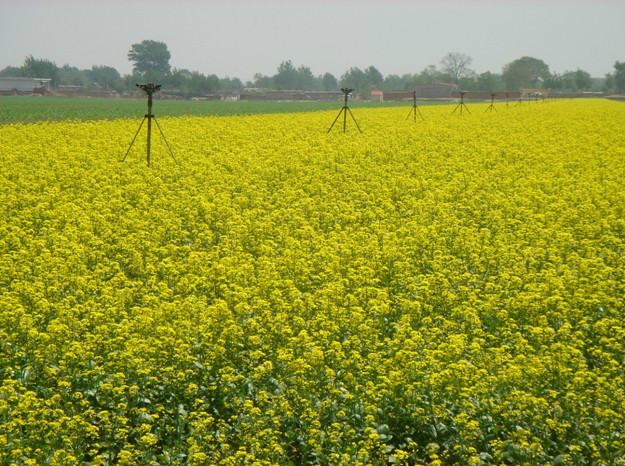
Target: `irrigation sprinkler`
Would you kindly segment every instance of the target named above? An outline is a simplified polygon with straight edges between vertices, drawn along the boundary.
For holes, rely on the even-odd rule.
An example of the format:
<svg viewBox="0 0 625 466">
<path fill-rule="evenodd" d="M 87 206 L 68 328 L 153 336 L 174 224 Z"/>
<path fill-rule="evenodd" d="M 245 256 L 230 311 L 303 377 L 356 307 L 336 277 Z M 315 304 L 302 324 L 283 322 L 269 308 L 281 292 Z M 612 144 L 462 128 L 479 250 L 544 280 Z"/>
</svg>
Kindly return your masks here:
<svg viewBox="0 0 625 466">
<path fill-rule="evenodd" d="M 353 120 L 360 133 L 363 133 L 359 126 L 352 113 L 348 106 L 348 96 L 355 89 L 347 88 L 341 88 L 341 90 L 344 94 L 344 105 L 330 127 L 327 132 L 328 135 L 341 115 L 343 113 L 343 131 L 345 134 L 346 130 L 347 113 L 349 112 L 349 114 Z"/>
<path fill-rule="evenodd" d="M 417 118 L 417 112 L 423 121 L 426 121 L 425 120 L 419 109 L 417 105 L 417 98 L 416 96 L 417 92 L 413 90 L 413 106 L 410 111 L 406 118 L 407 121 L 411 114 L 414 114 L 414 121 L 416 124 Z"/>
<path fill-rule="evenodd" d="M 174 161 L 178 166 L 178 162 L 155 116 L 152 112 L 153 98 L 153 94 L 161 89 L 161 84 L 146 83 L 148 84 L 137 84 L 135 85 L 147 94 L 147 114 L 145 114 L 143 119 L 122 160 L 123 163 L 126 159 L 143 125 L 147 118 L 147 166 L 150 167 L 151 147 L 151 137 L 152 121 L 153 119 Z"/>
<path fill-rule="evenodd" d="M 489 106 L 486 110 L 485 113 L 491 111 L 497 111 L 495 107 L 494 106 L 494 99 L 496 94 L 495 93 L 491 93 L 491 102 Z"/>
<path fill-rule="evenodd" d="M 464 95 L 466 94 L 465 90 L 460 92 L 461 98 L 459 104 L 457 105 L 452 113 L 453 115 L 459 108 L 460 110 L 460 115 L 462 115 L 463 107 L 470 114 L 471 114 L 468 108 L 464 102 Z"/>
</svg>

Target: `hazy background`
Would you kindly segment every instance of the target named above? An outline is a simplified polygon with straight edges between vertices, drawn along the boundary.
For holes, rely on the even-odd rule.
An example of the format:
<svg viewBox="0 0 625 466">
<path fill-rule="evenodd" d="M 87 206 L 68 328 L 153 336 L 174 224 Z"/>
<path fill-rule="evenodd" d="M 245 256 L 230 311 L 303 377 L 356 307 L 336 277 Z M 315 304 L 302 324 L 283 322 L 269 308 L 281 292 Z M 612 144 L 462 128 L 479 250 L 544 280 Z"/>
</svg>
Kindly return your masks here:
<svg viewBox="0 0 625 466">
<path fill-rule="evenodd" d="M 255 73 L 272 74 L 283 60 L 291 59 L 295 65 L 306 64 L 315 73 L 330 72 L 338 76 L 351 66 L 366 67 L 373 64 L 384 74 L 414 73 L 431 64 L 436 65 L 446 53 L 452 51 L 466 53 L 473 58 L 472 68 L 477 72 L 490 71 L 499 72 L 506 63 L 525 55 L 543 59 L 554 73 L 582 68 L 596 77 L 611 72 L 615 60 L 622 59 L 625 47 L 625 1 L 537 1 L 391 1 L 306 0 L 162 1 L 0 0 L 0 68 L 10 65 L 20 66 L 28 54 L 53 60 L 60 66 L 66 63 L 85 68 L 100 64 L 113 66 L 123 73 L 131 73 L 132 67 L 126 56 L 132 44 L 147 39 L 165 42 L 171 51 L 171 66 L 249 80 Z"/>
</svg>

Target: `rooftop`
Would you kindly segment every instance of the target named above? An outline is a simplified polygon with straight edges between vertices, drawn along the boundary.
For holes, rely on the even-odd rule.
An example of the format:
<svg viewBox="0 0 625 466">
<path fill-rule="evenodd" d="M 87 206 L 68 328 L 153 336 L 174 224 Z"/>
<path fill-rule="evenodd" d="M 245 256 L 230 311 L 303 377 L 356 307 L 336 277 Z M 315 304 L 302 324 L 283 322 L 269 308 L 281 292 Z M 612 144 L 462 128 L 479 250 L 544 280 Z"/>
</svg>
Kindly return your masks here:
<svg viewBox="0 0 625 466">
<path fill-rule="evenodd" d="M 0 77 L 0 80 L 31 80 L 40 81 L 44 82 L 51 81 L 51 78 L 39 78 L 21 77 Z"/>
</svg>

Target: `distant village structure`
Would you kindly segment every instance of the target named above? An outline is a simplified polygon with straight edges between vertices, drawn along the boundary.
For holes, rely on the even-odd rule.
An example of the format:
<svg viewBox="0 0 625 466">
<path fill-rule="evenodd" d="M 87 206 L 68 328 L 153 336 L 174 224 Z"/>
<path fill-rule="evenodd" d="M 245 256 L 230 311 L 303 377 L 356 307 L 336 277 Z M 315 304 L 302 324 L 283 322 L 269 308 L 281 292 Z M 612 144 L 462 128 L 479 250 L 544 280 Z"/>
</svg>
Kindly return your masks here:
<svg viewBox="0 0 625 466">
<path fill-rule="evenodd" d="M 331 101 L 340 100 L 344 94 L 340 91 L 312 91 L 290 90 L 273 90 L 263 89 L 247 88 L 242 91 L 240 95 L 240 100 L 287 100 L 310 101 Z"/>
<path fill-rule="evenodd" d="M 497 100 L 512 100 L 519 99 L 522 95 L 522 93 L 517 91 L 497 91 L 490 92 L 478 91 L 464 91 L 464 100 L 489 100 L 493 97 Z M 453 94 L 454 99 L 460 99 L 461 95 L 460 91 L 455 91 Z"/>
<path fill-rule="evenodd" d="M 435 82 L 434 83 L 424 84 L 415 86 L 414 90 L 406 91 L 373 91 L 372 93 L 371 100 L 378 101 L 394 101 L 413 100 L 415 90 L 417 99 L 425 99 L 430 100 L 443 99 L 448 100 L 453 98 L 453 94 L 455 91 L 459 91 L 459 87 L 455 84 Z"/>
<path fill-rule="evenodd" d="M 525 88 L 521 90 L 521 97 L 524 98 L 549 97 L 549 91 L 548 89 L 540 88 Z"/>
<path fill-rule="evenodd" d="M 51 79 L 47 78 L 36 78 L 14 77 L 0 77 L 0 95 L 16 95 L 45 94 L 50 92 L 51 83 Z"/>
<path fill-rule="evenodd" d="M 295 101 L 341 101 L 344 94 L 338 90 L 332 91 L 279 90 L 260 88 L 245 88 L 241 90 L 219 90 L 203 95 L 186 94 L 175 89 L 165 89 L 154 98 L 169 100 L 189 99 L 202 101 L 207 100 L 223 100 L 227 101 L 250 100 Z M 114 91 L 88 90 L 76 85 L 58 85 L 53 90 L 50 78 L 0 77 L 0 95 L 46 95 L 72 97 L 133 98 L 143 98 L 141 91 L 131 91 L 120 93 Z M 355 93 L 349 97 L 354 100 L 368 100 L 377 102 L 402 101 L 413 101 L 415 91 L 417 100 L 444 100 L 451 101 L 460 99 L 461 90 L 457 84 L 438 82 L 417 85 L 408 90 L 387 91 L 373 90 L 367 95 Z M 549 97 L 573 98 L 586 97 L 606 97 L 605 93 L 599 92 L 564 93 L 542 88 L 525 88 L 520 90 L 491 92 L 477 91 L 462 91 L 466 100 L 490 100 L 494 92 L 496 100 L 517 99 L 537 99 Z"/>
</svg>

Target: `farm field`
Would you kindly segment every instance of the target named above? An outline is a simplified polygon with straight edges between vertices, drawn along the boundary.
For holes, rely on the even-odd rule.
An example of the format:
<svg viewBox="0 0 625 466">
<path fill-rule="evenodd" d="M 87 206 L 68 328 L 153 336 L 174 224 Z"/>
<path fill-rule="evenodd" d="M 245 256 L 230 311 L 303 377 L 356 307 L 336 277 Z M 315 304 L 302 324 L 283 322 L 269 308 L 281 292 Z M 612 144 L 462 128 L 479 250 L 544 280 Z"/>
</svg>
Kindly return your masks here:
<svg viewBox="0 0 625 466">
<path fill-rule="evenodd" d="M 92 120 L 126 118 L 142 118 L 146 110 L 146 99 L 74 98 L 54 97 L 3 96 L 0 99 L 0 124 L 25 122 L 30 123 L 40 121 L 77 120 Z M 318 111 L 341 108 L 343 102 L 333 101 L 328 102 L 284 101 L 188 101 L 158 100 L 154 104 L 157 117 L 172 116 L 217 116 Z M 358 108 L 379 108 L 397 106 L 407 106 L 405 102 L 354 102 L 349 105 Z M 437 105 L 441 102 L 422 102 L 420 105 Z"/>
<path fill-rule="evenodd" d="M 139 139 L 125 163 L 119 162 L 140 122 L 134 119 L 7 124 L 0 127 L 0 464 L 214 464 L 225 465 L 540 464 L 561 465 L 625 464 L 625 115 L 623 103 L 592 99 L 529 104 L 484 114 L 487 104 L 468 104 L 472 115 L 451 115 L 452 105 L 421 108 L 426 121 L 404 121 L 410 107 L 353 108 L 362 131 L 325 133 L 341 104 L 329 111 L 222 117 L 191 116 L 158 118 L 180 164 L 175 166 L 158 135 L 154 138 L 151 169 L 145 166 L 145 140 Z M 157 116 L 167 102 L 157 102 Z"/>
</svg>

